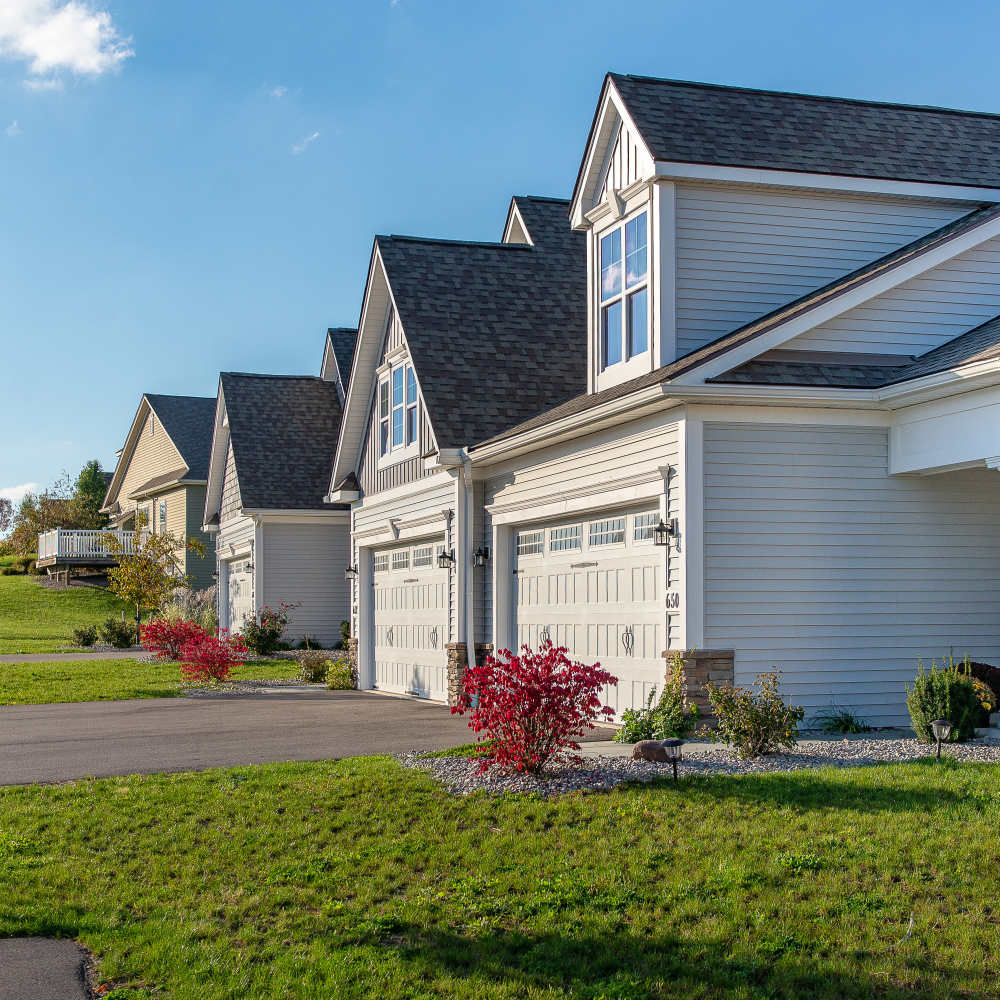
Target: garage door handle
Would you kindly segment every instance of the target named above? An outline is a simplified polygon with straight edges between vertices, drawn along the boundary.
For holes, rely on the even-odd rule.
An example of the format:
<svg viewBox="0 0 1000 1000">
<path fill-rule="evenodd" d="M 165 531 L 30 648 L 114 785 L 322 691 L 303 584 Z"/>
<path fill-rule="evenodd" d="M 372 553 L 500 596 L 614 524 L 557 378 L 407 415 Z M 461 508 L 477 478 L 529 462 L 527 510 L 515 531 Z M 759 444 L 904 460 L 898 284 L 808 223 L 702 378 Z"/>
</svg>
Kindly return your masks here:
<svg viewBox="0 0 1000 1000">
<path fill-rule="evenodd" d="M 593 567 L 598 565 L 597 561 L 591 561 L 587 562 L 583 562 L 571 564 L 571 568 L 584 568 Z"/>
<path fill-rule="evenodd" d="M 632 655 L 634 650 L 634 632 L 631 627 L 627 627 L 622 634 L 622 641 L 626 655 Z"/>
<path fill-rule="evenodd" d="M 386 636 L 386 646 L 392 646 L 393 642 L 393 628 L 391 627 L 387 629 Z"/>
</svg>

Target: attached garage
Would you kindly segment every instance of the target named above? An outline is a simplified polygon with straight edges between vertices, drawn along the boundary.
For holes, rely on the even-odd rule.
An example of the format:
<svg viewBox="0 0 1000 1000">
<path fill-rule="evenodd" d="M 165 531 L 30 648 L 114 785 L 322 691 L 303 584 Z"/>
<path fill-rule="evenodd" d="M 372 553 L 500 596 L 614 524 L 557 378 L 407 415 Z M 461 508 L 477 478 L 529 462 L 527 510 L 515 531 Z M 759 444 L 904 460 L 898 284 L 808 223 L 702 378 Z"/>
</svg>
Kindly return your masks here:
<svg viewBox="0 0 1000 1000">
<path fill-rule="evenodd" d="M 443 539 L 432 539 L 376 551 L 374 555 L 375 687 L 381 690 L 415 695 L 437 701 L 447 701 L 448 590 L 450 573 L 438 566 L 437 555 L 444 548 Z"/>
<path fill-rule="evenodd" d="M 253 571 L 251 561 L 245 558 L 228 562 L 228 582 L 227 586 L 228 598 L 228 615 L 221 616 L 223 621 L 228 621 L 230 630 L 238 631 L 247 617 L 255 613 L 253 586 Z"/>
<path fill-rule="evenodd" d="M 666 618 L 667 549 L 653 545 L 653 527 L 659 520 L 658 509 L 646 509 L 602 513 L 589 518 L 520 526 L 513 533 L 515 567 L 511 600 L 517 644 L 537 648 L 546 637 L 567 648 L 572 658 L 588 663 L 598 662 L 620 680 L 606 691 L 606 699 L 619 716 L 624 709 L 643 705 L 653 687 L 661 689 L 666 666 L 662 654 L 667 647 Z"/>
</svg>

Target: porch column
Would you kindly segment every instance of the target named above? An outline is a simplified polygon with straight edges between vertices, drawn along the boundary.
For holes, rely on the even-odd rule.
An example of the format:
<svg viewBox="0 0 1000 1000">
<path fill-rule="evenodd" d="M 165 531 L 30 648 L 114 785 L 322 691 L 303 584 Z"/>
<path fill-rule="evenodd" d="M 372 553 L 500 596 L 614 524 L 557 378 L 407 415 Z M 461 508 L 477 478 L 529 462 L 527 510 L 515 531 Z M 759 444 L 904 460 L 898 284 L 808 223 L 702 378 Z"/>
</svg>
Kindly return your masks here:
<svg viewBox="0 0 1000 1000">
<path fill-rule="evenodd" d="M 358 589 L 357 650 L 358 687 L 362 690 L 374 688 L 374 652 L 375 636 L 373 574 L 373 557 L 371 548 L 358 546 L 358 576 L 356 584 Z"/>
</svg>

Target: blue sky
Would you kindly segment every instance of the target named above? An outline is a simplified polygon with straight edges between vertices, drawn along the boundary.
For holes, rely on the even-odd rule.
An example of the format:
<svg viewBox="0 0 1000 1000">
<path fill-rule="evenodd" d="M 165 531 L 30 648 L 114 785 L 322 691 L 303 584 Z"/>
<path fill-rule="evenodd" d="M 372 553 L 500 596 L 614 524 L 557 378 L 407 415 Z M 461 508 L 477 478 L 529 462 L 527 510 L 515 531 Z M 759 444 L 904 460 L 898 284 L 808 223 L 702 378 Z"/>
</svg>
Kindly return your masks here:
<svg viewBox="0 0 1000 1000">
<path fill-rule="evenodd" d="M 50 481 L 94 456 L 111 469 L 142 391 L 214 396 L 219 370 L 317 374 L 325 327 L 356 324 L 374 232 L 498 239 L 512 193 L 569 195 L 606 70 L 762 87 L 1000 111 L 1000 65 L 994 55 L 1000 12 L 985 3 L 732 3 L 635 0 L 620 6 L 583 0 L 489 4 L 427 0 L 373 0 L 279 3 L 91 0 L 4 0 L 0 14 L 0 180 L 4 189 L 0 273 L 0 491 Z"/>
</svg>

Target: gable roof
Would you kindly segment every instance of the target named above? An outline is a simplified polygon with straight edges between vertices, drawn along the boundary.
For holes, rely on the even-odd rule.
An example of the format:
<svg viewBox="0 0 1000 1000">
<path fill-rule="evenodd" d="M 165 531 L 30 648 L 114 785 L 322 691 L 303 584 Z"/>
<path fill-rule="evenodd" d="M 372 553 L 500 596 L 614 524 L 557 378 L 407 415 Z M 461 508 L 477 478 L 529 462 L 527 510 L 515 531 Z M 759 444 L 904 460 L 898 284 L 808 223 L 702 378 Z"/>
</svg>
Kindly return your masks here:
<svg viewBox="0 0 1000 1000">
<path fill-rule="evenodd" d="M 930 107 L 788 93 L 611 73 L 606 79 L 612 82 L 654 158 L 659 160 L 988 187 L 1000 186 L 1000 119 L 998 115 Z"/>
<path fill-rule="evenodd" d="M 357 330 L 353 328 L 338 327 L 340 328 L 328 328 L 327 333 L 328 341 L 335 359 L 340 377 L 345 386 L 349 380 L 357 336 Z"/>
<path fill-rule="evenodd" d="M 576 395 L 586 386 L 587 305 L 585 236 L 571 232 L 566 221 L 568 202 L 543 199 L 520 199 L 535 245 L 449 241 L 379 235 L 376 242 L 439 448 L 462 447 L 494 435 Z"/>
<path fill-rule="evenodd" d="M 330 464 L 340 427 L 341 407 L 335 383 L 313 376 L 277 376 L 225 372 L 220 377 L 242 506 L 246 510 L 338 509 L 322 502 L 329 484 Z"/>
<path fill-rule="evenodd" d="M 564 199 L 536 196 L 515 196 L 511 199 L 510 213 L 516 209 L 533 244 L 540 247 L 566 253 L 575 253 L 581 248 L 585 251 L 585 244 L 581 244 L 568 224 L 567 217 L 569 202 Z"/>
<path fill-rule="evenodd" d="M 695 350 L 671 363 L 628 381 L 601 391 L 577 396 L 554 408 L 492 437 L 478 442 L 477 447 L 506 439 L 659 383 L 667 382 L 723 355 L 730 350 L 759 338 L 783 324 L 835 299 L 865 283 L 983 225 L 1000 217 L 1000 203 L 982 207 L 803 296 Z M 820 381 L 815 384 L 834 384 Z"/>
<path fill-rule="evenodd" d="M 207 480 L 216 400 L 210 397 L 178 396 L 146 393 L 145 397 L 160 423 L 174 444 L 188 468 L 186 478 L 197 480 Z"/>
</svg>

